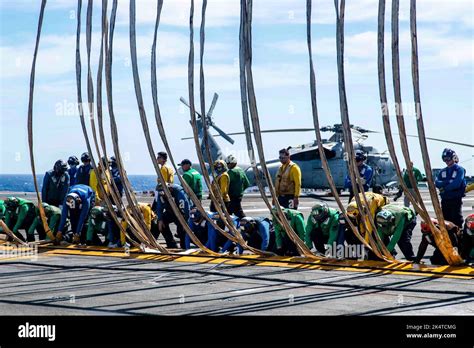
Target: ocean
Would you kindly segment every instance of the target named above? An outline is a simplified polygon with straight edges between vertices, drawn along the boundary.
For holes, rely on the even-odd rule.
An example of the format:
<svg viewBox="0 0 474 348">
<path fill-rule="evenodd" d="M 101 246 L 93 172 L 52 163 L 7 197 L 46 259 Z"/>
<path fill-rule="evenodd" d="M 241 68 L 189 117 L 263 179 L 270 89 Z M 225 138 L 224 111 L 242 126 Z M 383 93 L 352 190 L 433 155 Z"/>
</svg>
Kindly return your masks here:
<svg viewBox="0 0 474 348">
<path fill-rule="evenodd" d="M 30 174 L 0 174 L 0 192 L 10 191 L 17 192 L 35 192 L 33 180 L 33 176 Z M 156 185 L 156 175 L 128 175 L 129 179 L 134 190 L 138 192 L 154 190 Z M 42 175 L 37 175 L 37 179 L 41 190 L 44 174 L 40 174 Z M 179 181 L 175 176 L 175 183 L 179 183 Z M 205 184 L 203 181 L 203 187 Z"/>
</svg>

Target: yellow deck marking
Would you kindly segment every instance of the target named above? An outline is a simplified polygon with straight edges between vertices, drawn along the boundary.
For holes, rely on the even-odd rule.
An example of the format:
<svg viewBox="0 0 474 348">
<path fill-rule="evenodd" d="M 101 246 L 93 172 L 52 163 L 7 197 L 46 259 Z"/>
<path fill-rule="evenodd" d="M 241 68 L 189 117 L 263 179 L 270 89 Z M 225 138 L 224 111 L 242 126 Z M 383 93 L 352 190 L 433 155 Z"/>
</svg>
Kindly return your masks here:
<svg viewBox="0 0 474 348">
<path fill-rule="evenodd" d="M 66 246 L 40 245 L 38 248 L 40 255 L 48 256 L 59 255 L 96 256 L 104 256 L 163 262 L 172 261 L 194 263 L 207 263 L 214 264 L 224 262 L 231 265 L 254 265 L 272 267 L 283 267 L 290 268 L 345 271 L 361 272 L 382 274 L 413 275 L 432 277 L 443 277 L 469 279 L 474 279 L 474 268 L 467 266 L 438 266 L 416 265 L 409 263 L 389 263 L 381 261 L 328 260 L 313 260 L 302 257 L 284 257 L 280 256 L 264 257 L 257 255 L 230 256 L 216 257 L 204 255 L 197 252 L 182 256 L 177 254 L 167 255 L 152 253 L 144 253 L 136 248 L 131 248 L 128 256 L 122 248 L 111 249 L 106 247 L 92 246 L 76 246 L 70 245 Z M 28 257 L 0 258 L 0 260 L 10 261 L 16 259 L 32 258 Z M 11 248 L 0 241 L 0 252 Z"/>
</svg>

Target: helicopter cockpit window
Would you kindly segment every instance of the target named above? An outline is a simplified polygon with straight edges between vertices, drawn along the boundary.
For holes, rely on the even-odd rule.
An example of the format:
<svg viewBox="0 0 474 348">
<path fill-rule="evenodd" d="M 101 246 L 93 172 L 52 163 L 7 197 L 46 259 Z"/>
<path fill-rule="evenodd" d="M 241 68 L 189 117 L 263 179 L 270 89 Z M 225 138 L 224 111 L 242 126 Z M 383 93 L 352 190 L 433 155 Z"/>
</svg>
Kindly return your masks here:
<svg viewBox="0 0 474 348">
<path fill-rule="evenodd" d="M 291 155 L 291 159 L 297 161 L 308 161 L 316 159 L 320 159 L 319 152 L 317 148 L 311 150 L 299 152 Z M 325 148 L 325 153 L 328 160 L 333 158 L 336 156 L 336 152 L 332 150 L 329 150 Z"/>
</svg>

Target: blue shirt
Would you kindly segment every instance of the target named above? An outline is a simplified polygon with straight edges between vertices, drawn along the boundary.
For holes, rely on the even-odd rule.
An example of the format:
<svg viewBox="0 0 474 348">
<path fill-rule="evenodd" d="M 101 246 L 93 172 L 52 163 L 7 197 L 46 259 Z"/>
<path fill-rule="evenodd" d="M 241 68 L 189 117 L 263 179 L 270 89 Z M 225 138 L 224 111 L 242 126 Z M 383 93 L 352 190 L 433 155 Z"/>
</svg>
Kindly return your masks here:
<svg viewBox="0 0 474 348">
<path fill-rule="evenodd" d="M 360 176 L 364 179 L 365 179 L 365 183 L 363 187 L 366 192 L 371 186 L 371 184 L 373 176 L 373 168 L 368 165 L 364 163 L 359 167 L 358 168 Z M 348 174 L 345 179 L 344 189 L 351 189 L 352 187 L 350 176 L 349 174 Z"/>
<path fill-rule="evenodd" d="M 465 178 L 465 169 L 456 163 L 450 167 L 446 167 L 439 172 L 435 182 L 436 188 L 443 189 L 440 195 L 442 199 L 450 199 L 461 198 L 465 196 L 466 181 Z"/>
<path fill-rule="evenodd" d="M 255 219 L 257 223 L 257 232 L 259 236 L 260 236 L 262 241 L 261 243 L 260 250 L 265 251 L 267 250 L 269 245 L 270 239 L 270 232 L 271 222 L 266 218 L 260 217 L 256 217 Z"/>
<path fill-rule="evenodd" d="M 81 184 L 72 186 L 67 193 L 76 193 L 80 197 L 82 202 L 80 206 L 75 208 L 73 212 L 64 201 L 63 203 L 61 216 L 61 220 L 59 226 L 58 231 L 65 232 L 63 231 L 68 215 L 68 213 L 76 215 L 79 215 L 77 226 L 75 226 L 75 232 L 73 229 L 73 233 L 80 234 L 82 230 L 84 224 L 88 216 L 90 210 L 95 203 L 95 193 L 92 188 L 86 185 L 79 185 Z"/>
<path fill-rule="evenodd" d="M 114 166 L 114 167 L 111 168 L 111 171 L 112 177 L 118 190 L 121 197 L 122 197 L 123 193 L 123 184 L 121 178 L 120 173 L 118 168 Z"/>
<path fill-rule="evenodd" d="M 90 177 L 90 173 L 92 169 L 91 163 L 86 165 L 82 164 L 78 168 L 75 175 L 75 184 L 89 185 Z"/>
<path fill-rule="evenodd" d="M 188 221 L 188 225 L 194 234 L 204 234 L 208 236 L 209 234 L 209 228 L 213 228 L 209 222 L 205 219 L 198 224 L 194 223 L 192 219 L 190 217 Z M 186 234 L 185 239 L 185 249 L 190 249 L 191 239 L 188 234 Z M 208 218 L 212 218 L 213 214 L 214 213 L 208 213 Z"/>
<path fill-rule="evenodd" d="M 225 252 L 229 250 L 230 248 L 234 243 L 234 242 L 228 239 L 224 245 L 221 251 L 221 252 Z M 233 215 L 231 215 L 233 223 L 236 229 L 240 228 L 239 227 L 239 218 Z M 240 255 L 242 253 L 243 249 L 240 245 L 237 245 L 237 247 Z M 233 235 L 233 234 L 230 230 L 229 233 Z"/>
<path fill-rule="evenodd" d="M 190 205 L 188 197 L 181 186 L 176 184 L 169 185 L 175 204 L 177 205 L 185 219 L 188 220 L 189 217 Z M 155 192 L 155 202 L 154 207 L 158 220 L 163 220 L 163 215 L 165 210 L 171 210 L 171 207 L 165 196 L 160 195 L 159 192 Z"/>
<path fill-rule="evenodd" d="M 217 240 L 217 236 L 220 232 L 213 227 L 212 224 L 208 223 L 208 240 L 205 246 L 209 249 L 215 252 L 219 251 L 218 250 Z M 230 247 L 232 243 L 229 239 L 225 244 L 222 251 L 226 251 L 224 249 Z M 239 219 L 234 216 L 232 217 L 234 225 L 238 228 L 238 223 Z M 210 217 L 214 217 L 214 221 L 216 221 L 215 218 L 219 216 L 218 213 L 213 213 Z"/>
<path fill-rule="evenodd" d="M 76 178 L 75 178 L 78 168 L 77 166 L 71 166 L 68 170 L 69 175 L 70 179 L 70 186 L 72 186 L 76 184 Z"/>
<path fill-rule="evenodd" d="M 43 181 L 41 197 L 42 195 L 42 201 L 51 205 L 53 205 L 58 207 L 62 204 L 70 186 L 70 178 L 68 173 L 66 172 L 59 177 L 55 174 L 54 170 L 51 170 L 47 172 L 46 171 Z"/>
</svg>

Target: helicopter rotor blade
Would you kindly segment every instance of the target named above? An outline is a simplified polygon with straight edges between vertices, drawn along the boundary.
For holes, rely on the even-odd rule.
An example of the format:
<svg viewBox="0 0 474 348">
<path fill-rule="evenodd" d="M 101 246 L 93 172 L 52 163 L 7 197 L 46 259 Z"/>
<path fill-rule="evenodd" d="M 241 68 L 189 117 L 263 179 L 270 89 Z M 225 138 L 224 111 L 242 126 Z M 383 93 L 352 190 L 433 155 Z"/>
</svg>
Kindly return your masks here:
<svg viewBox="0 0 474 348">
<path fill-rule="evenodd" d="M 305 132 L 314 131 L 314 128 L 289 128 L 287 129 L 278 129 L 262 130 L 261 133 L 275 133 L 296 132 Z M 427 137 L 425 138 L 432 141 L 442 142 L 467 147 L 474 148 L 473 144 L 458 142 L 453 141 L 439 138 Z M 245 132 L 234 132 L 230 133 L 227 133 L 228 136 L 241 135 L 245 134 Z M 383 132 L 376 131 L 370 130 L 365 130 L 366 133 L 374 133 L 383 134 Z M 407 135 L 408 137 L 412 137 L 417 138 L 417 135 Z M 181 140 L 193 139 L 189 137 L 190 138 L 181 138 Z M 392 133 L 397 135 L 399 133 Z M 219 136 L 218 134 L 213 136 Z"/>
<path fill-rule="evenodd" d="M 474 145 L 472 144 L 457 142 L 444 139 L 428 137 L 425 138 L 432 141 L 442 142 L 456 145 L 468 147 L 474 148 Z M 407 137 L 413 137 L 418 138 L 418 136 L 416 135 L 407 135 Z"/>
<path fill-rule="evenodd" d="M 185 99 L 182 97 L 180 97 L 180 101 L 189 108 L 190 108 L 190 106 L 186 99 Z M 197 111 L 195 109 L 195 114 L 197 114 L 200 118 L 201 116 L 201 114 Z"/>
<path fill-rule="evenodd" d="M 206 117 L 208 117 L 210 119 L 212 117 L 213 111 L 217 102 L 217 100 L 219 96 L 217 93 L 214 93 L 213 99 L 211 103 L 211 105 L 208 112 L 207 111 Z"/>
<path fill-rule="evenodd" d="M 219 134 L 221 136 L 230 143 L 233 144 L 234 144 L 235 141 L 227 134 L 217 126 L 213 123 L 209 125 L 216 130 Z"/>
</svg>

